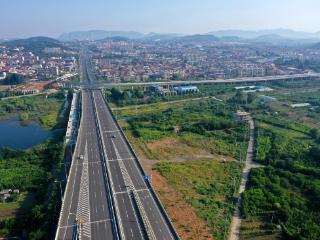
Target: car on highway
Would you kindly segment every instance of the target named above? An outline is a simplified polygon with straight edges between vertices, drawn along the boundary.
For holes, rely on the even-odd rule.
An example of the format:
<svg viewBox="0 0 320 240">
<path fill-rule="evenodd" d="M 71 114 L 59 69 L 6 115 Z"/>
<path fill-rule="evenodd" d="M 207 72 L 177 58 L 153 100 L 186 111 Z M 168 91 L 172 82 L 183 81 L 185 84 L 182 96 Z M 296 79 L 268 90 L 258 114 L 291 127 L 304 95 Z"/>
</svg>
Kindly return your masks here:
<svg viewBox="0 0 320 240">
<path fill-rule="evenodd" d="M 84 156 L 83 155 L 79 155 L 79 159 L 82 160 L 84 159 Z"/>
</svg>

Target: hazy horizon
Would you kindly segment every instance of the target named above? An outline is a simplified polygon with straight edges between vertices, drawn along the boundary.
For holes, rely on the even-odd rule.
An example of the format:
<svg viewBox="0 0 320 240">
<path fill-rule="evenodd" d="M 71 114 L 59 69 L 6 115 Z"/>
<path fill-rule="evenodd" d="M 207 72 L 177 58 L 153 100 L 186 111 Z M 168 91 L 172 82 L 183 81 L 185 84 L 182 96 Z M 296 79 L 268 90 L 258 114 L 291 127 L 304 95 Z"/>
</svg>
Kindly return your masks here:
<svg viewBox="0 0 320 240">
<path fill-rule="evenodd" d="M 61 0 L 52 1 L 46 0 L 42 1 L 36 0 L 23 1 L 15 0 L 3 0 L 2 5 L 3 12 L 0 16 L 0 21 L 4 23 L 1 27 L 0 38 L 21 38 L 35 36 L 47 36 L 56 38 L 64 33 L 74 31 L 100 30 L 115 31 L 135 31 L 145 33 L 155 32 L 160 33 L 203 34 L 211 31 L 226 30 L 247 30 L 252 31 L 276 29 L 288 29 L 313 33 L 319 31 L 320 16 L 317 11 L 320 7 L 320 2 L 315 0 L 284 0 L 280 2 L 275 0 L 266 1 L 258 0 L 245 0 L 241 1 L 229 0 L 214 2 L 210 0 L 193 1 L 189 0 L 164 0 L 160 1 L 152 0 L 141 0 L 137 2 L 126 0 L 120 2 L 105 0 L 69 0 L 65 1 Z"/>
</svg>

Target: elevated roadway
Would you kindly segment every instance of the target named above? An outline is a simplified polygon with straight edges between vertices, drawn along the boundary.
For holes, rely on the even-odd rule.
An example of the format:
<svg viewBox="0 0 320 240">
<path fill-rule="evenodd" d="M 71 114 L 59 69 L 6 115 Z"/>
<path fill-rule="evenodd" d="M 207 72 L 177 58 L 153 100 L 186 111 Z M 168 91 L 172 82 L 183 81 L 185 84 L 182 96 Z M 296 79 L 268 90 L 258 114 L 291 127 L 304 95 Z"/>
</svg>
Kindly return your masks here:
<svg viewBox="0 0 320 240">
<path fill-rule="evenodd" d="M 118 86 L 139 86 L 162 85 L 178 85 L 201 84 L 210 84 L 233 83 L 255 83 L 259 82 L 278 81 L 296 80 L 309 79 L 320 78 L 320 73 L 307 73 L 305 74 L 283 75 L 269 76 L 261 77 L 239 78 L 229 79 L 207 80 L 180 81 L 165 81 L 143 82 L 121 83 L 95 83 L 90 85 L 88 84 L 78 84 L 77 87 L 84 87 L 97 88 L 110 88 Z"/>
<path fill-rule="evenodd" d="M 126 138 L 113 116 L 103 97 L 102 92 L 97 90 L 93 92 L 96 106 L 106 152 L 107 164 L 110 170 L 113 189 L 120 211 L 120 216 L 125 235 L 130 235 L 128 237 L 139 236 L 139 231 L 146 232 L 146 235 L 153 239 L 162 239 L 164 240 L 177 239 L 177 236 L 165 212 L 157 198 L 150 184 L 144 178 L 145 174 L 140 164 L 139 160 L 135 154 Z M 140 226 L 134 222 L 140 219 Z"/>
<path fill-rule="evenodd" d="M 104 99 L 102 91 L 88 89 L 81 90 L 82 102 L 82 115 L 75 149 L 64 195 L 55 240 L 90 239 L 96 240 L 113 239 L 129 240 L 143 239 L 162 240 L 179 239 L 167 215 L 151 185 L 145 178 L 146 174 L 142 168 L 138 159 Z M 88 58 L 84 55 L 81 59 L 82 82 L 92 86 L 95 81 L 89 66 Z"/>
<path fill-rule="evenodd" d="M 63 240 L 76 239 L 75 236 L 81 233 L 82 239 L 116 239 L 116 228 L 115 221 L 112 210 L 112 205 L 108 188 L 108 181 L 106 175 L 104 159 L 100 149 L 99 138 L 95 119 L 94 118 L 94 108 L 92 98 L 90 91 L 82 91 L 82 115 L 78 137 L 72 162 L 64 197 L 57 230 L 56 239 Z"/>
</svg>

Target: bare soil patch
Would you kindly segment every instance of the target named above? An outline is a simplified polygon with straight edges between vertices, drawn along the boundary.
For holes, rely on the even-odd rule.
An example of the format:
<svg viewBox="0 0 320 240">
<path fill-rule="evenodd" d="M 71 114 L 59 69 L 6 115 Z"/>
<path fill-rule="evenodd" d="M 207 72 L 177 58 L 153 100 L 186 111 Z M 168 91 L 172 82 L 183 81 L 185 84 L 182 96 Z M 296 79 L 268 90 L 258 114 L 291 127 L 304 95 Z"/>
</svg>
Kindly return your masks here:
<svg viewBox="0 0 320 240">
<path fill-rule="evenodd" d="M 196 214 L 194 210 L 185 200 L 181 194 L 172 188 L 171 188 L 166 179 L 162 176 L 157 171 L 153 170 L 152 173 L 152 184 L 154 188 L 157 192 L 161 200 L 164 204 L 168 214 L 170 217 L 181 239 L 186 240 L 212 240 L 213 238 L 210 233 L 210 231 L 206 225 Z"/>
</svg>

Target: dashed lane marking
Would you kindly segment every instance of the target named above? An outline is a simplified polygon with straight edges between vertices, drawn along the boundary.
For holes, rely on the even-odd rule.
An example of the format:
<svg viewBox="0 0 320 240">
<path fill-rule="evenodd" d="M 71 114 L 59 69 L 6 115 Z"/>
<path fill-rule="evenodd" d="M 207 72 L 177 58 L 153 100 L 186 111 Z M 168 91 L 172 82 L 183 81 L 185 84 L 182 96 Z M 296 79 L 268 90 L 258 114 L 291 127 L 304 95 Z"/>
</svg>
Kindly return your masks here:
<svg viewBox="0 0 320 240">
<path fill-rule="evenodd" d="M 101 219 L 103 220 L 99 220 L 90 222 L 83 223 L 83 225 L 87 225 L 91 224 L 90 225 L 102 223 L 104 222 L 105 223 L 110 222 L 113 220 L 111 219 Z M 74 224 L 73 225 L 69 225 L 58 227 L 61 229 L 69 228 L 73 228 L 77 225 Z"/>
</svg>

